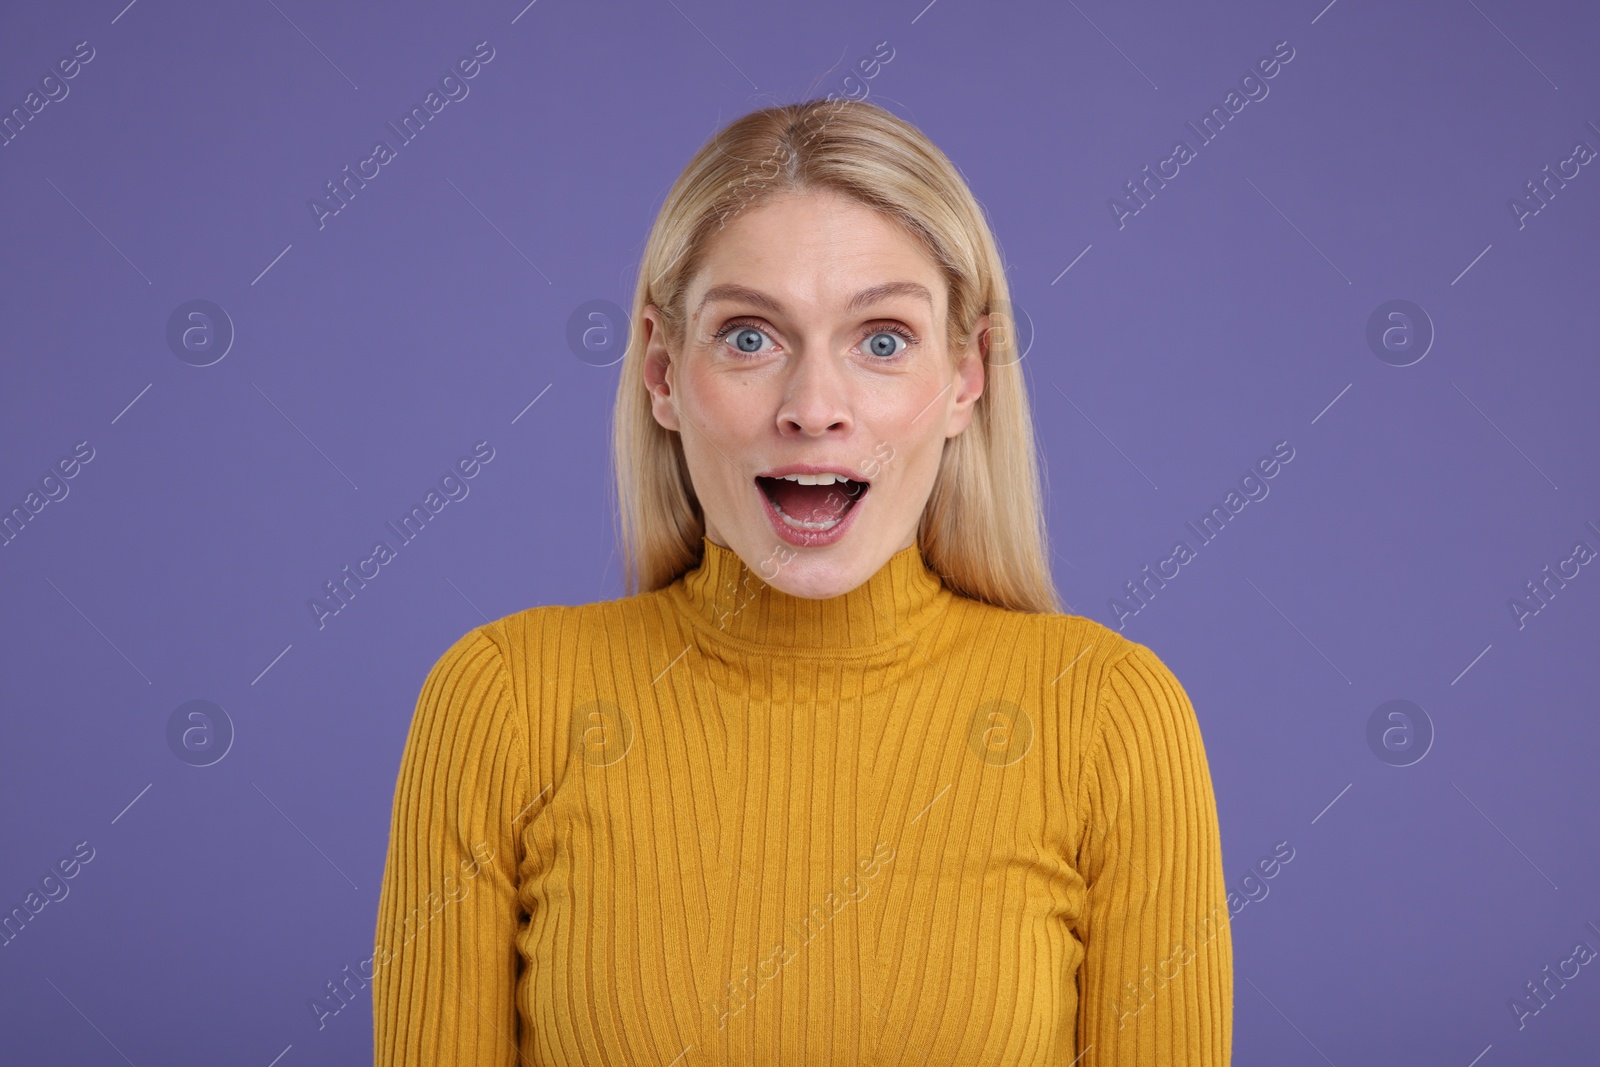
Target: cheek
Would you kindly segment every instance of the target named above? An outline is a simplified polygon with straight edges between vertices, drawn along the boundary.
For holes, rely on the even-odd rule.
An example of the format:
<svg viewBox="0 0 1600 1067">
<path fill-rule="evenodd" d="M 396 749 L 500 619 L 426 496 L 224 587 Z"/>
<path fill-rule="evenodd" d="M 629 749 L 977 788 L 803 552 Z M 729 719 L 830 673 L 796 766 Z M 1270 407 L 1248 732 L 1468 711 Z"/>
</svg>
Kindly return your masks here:
<svg viewBox="0 0 1600 1067">
<path fill-rule="evenodd" d="M 909 418 L 893 425 L 875 428 L 861 439 L 870 442 L 854 460 L 859 469 L 871 477 L 873 484 L 870 494 L 875 495 L 877 506 L 915 513 L 924 507 L 937 477 L 942 454 L 942 439 L 928 440 L 924 419 L 912 423 Z"/>
<path fill-rule="evenodd" d="M 680 434 L 694 488 L 702 506 L 723 523 L 732 522 L 734 514 L 748 516 L 748 508 L 761 506 L 753 475 L 762 456 L 772 460 L 772 403 L 761 388 L 750 383 L 702 371 L 681 377 L 685 387 L 679 398 Z"/>
<path fill-rule="evenodd" d="M 680 409 L 693 417 L 695 426 L 688 429 L 691 434 L 699 429 L 704 437 L 716 442 L 732 458 L 743 459 L 728 449 L 729 444 L 741 445 L 754 439 L 771 424 L 767 416 L 776 402 L 769 398 L 762 384 L 743 377 L 723 375 L 697 368 L 694 372 L 680 379 L 684 384 L 679 401 Z"/>
<path fill-rule="evenodd" d="M 735 406 L 729 403 L 725 390 L 717 382 L 682 375 L 677 379 L 674 406 L 680 424 L 678 432 L 684 449 L 692 458 L 706 454 L 717 455 L 717 448 L 726 453 L 730 443 L 739 434 Z"/>
<path fill-rule="evenodd" d="M 940 436 L 929 436 L 925 418 L 902 432 L 896 437 L 887 438 L 888 444 L 884 451 L 888 457 L 882 462 L 883 469 L 901 486 L 921 492 L 930 489 L 937 476 L 943 453 L 944 439 Z"/>
</svg>

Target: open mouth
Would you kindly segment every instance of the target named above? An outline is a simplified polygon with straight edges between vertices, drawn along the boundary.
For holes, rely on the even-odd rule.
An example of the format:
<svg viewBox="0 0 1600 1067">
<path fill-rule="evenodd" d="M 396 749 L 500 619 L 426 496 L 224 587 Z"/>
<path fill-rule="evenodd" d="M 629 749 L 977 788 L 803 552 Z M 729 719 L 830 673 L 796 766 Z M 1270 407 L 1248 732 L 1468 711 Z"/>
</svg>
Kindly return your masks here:
<svg viewBox="0 0 1600 1067">
<path fill-rule="evenodd" d="M 830 484 L 805 484 L 796 480 L 758 476 L 754 479 L 765 494 L 780 518 L 788 525 L 797 530 L 822 532 L 837 526 L 870 488 L 870 483 L 837 478 Z"/>
</svg>

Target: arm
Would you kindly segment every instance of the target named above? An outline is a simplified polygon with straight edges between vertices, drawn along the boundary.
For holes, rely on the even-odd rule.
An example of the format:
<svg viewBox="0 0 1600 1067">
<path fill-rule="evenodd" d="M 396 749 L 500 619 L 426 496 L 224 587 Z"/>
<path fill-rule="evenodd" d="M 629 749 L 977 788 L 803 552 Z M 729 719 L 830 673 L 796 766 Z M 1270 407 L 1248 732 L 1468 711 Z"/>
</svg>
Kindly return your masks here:
<svg viewBox="0 0 1600 1067">
<path fill-rule="evenodd" d="M 515 995 L 519 962 L 516 939 L 522 917 L 517 897 L 517 872 L 522 849 L 513 825 L 531 798 L 524 734 L 500 649 L 479 629 L 460 638 L 433 666 L 422 687 L 400 763 L 378 912 L 372 985 L 375 1063 L 383 1067 L 512 1066 L 518 1059 Z"/>
<path fill-rule="evenodd" d="M 1089 891 L 1080 936 L 1086 951 L 1079 973 L 1078 1048 L 1082 1067 L 1227 1067 L 1231 1054 L 1233 982 L 1231 932 L 1214 795 L 1198 723 L 1188 696 L 1169 669 L 1144 645 L 1136 645 L 1108 668 L 1099 699 L 1098 720 L 1080 780 L 1078 810 L 1086 815 L 1077 865 Z"/>
</svg>

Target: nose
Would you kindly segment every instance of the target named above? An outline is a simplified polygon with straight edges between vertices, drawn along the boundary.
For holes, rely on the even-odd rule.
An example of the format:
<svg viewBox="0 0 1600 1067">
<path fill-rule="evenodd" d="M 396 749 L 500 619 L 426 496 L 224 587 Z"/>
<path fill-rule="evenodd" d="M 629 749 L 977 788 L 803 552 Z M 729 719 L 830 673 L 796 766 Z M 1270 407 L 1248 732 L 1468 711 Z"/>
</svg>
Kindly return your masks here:
<svg viewBox="0 0 1600 1067">
<path fill-rule="evenodd" d="M 777 417 L 778 428 L 783 435 L 811 438 L 831 433 L 847 434 L 851 428 L 849 384 L 839 363 L 824 348 L 813 345 L 795 361 Z"/>
</svg>

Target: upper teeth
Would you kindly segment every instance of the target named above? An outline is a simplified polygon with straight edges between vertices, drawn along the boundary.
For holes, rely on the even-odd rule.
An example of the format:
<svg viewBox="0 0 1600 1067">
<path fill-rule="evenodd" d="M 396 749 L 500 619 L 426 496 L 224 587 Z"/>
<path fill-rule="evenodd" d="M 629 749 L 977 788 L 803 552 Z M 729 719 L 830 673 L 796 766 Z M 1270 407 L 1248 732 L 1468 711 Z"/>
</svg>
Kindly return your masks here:
<svg viewBox="0 0 1600 1067">
<path fill-rule="evenodd" d="M 836 482 L 846 482 L 851 480 L 846 477 L 829 472 L 824 472 L 819 474 L 806 474 L 802 473 L 779 476 L 782 480 L 787 480 L 810 485 L 830 485 Z"/>
</svg>

